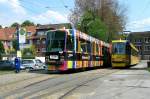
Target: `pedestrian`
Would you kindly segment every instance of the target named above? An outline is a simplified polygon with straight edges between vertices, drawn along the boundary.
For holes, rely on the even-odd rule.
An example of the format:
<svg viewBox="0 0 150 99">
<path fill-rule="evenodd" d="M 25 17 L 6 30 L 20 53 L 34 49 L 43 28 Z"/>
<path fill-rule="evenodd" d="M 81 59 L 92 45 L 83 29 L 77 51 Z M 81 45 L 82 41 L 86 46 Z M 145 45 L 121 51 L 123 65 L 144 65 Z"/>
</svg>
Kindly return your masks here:
<svg viewBox="0 0 150 99">
<path fill-rule="evenodd" d="M 17 56 L 15 59 L 15 72 L 18 73 L 20 72 L 20 60 Z"/>
</svg>

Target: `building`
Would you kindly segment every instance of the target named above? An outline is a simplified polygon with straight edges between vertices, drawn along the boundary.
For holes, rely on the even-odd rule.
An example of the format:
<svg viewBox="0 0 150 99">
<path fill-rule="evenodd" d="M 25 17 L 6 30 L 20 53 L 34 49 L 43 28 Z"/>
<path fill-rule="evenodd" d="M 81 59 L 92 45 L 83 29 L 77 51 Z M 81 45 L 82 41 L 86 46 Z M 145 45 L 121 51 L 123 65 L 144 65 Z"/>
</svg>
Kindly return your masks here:
<svg viewBox="0 0 150 99">
<path fill-rule="evenodd" d="M 23 49 L 24 48 L 30 48 L 32 44 L 33 45 L 34 44 L 33 41 L 32 37 L 36 34 L 36 28 L 38 27 L 34 26 L 27 26 L 23 28 L 27 29 L 26 30 L 26 43 L 20 45 L 22 46 L 19 46 Z"/>
<path fill-rule="evenodd" d="M 128 39 L 138 48 L 140 56 L 142 60 L 150 60 L 150 31 L 145 31 L 147 32 L 132 32 L 128 35 Z"/>
<path fill-rule="evenodd" d="M 23 27 L 25 28 L 27 33 L 26 36 L 26 43 L 24 44 L 20 44 L 20 49 L 27 48 L 31 47 L 31 45 L 34 45 L 36 49 L 37 56 L 41 56 L 39 57 L 45 56 L 46 48 L 46 34 L 48 30 L 60 29 L 65 28 L 71 28 L 71 24 L 67 23 L 62 23 L 64 24 L 52 24 L 44 25 L 30 26 Z M 10 27 L 8 28 L 4 28 L 0 29 L 0 42 L 1 40 L 3 44 L 5 49 L 6 54 L 9 54 L 9 51 L 13 48 L 12 43 L 15 38 L 16 40 L 16 33 L 17 35 L 16 31 L 17 31 L 15 27 Z"/>
<path fill-rule="evenodd" d="M 7 28 L 4 28 L 0 29 L 0 42 L 1 40 L 4 46 L 5 52 L 6 54 L 10 54 L 10 52 L 13 48 L 13 47 L 12 43 L 15 38 L 16 40 L 16 33 L 17 35 L 16 31 L 17 31 L 15 27 L 11 27 Z M 32 41 L 33 40 L 29 38 L 34 35 L 36 32 L 36 26 L 29 26 L 25 27 L 25 28 L 27 32 L 27 39 L 25 44 L 21 45 L 21 47 L 26 48 L 24 47 L 29 47 L 32 43 L 33 45 Z"/>
<path fill-rule="evenodd" d="M 0 30 L 0 41 L 2 41 L 5 51 L 6 54 L 9 53 L 9 52 L 12 48 L 12 42 L 14 38 L 14 34 L 16 31 L 16 29 L 14 28 L 3 28 L 1 29 Z"/>
</svg>

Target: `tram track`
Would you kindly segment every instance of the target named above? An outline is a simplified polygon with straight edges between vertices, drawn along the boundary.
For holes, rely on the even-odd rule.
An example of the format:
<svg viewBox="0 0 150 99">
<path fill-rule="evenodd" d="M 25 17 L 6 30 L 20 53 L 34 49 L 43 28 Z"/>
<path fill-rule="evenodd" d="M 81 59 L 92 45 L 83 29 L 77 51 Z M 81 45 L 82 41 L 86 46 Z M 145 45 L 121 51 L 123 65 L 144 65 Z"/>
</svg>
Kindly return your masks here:
<svg viewBox="0 0 150 99">
<path fill-rule="evenodd" d="M 9 85 L 17 83 L 23 81 L 30 79 L 33 79 L 38 77 L 42 77 L 44 75 L 40 75 L 40 76 L 31 77 L 19 80 L 10 82 L 5 84 L 1 84 L 0 87 Z"/>
<path fill-rule="evenodd" d="M 66 92 L 57 99 L 62 99 L 68 96 L 72 93 L 73 93 L 73 91 L 77 90 L 77 89 L 86 85 L 86 84 L 96 80 L 104 77 L 112 74 L 116 72 L 118 71 L 116 71 L 114 72 L 103 75 L 99 76 L 99 75 L 95 77 L 89 79 L 83 82 L 82 82 L 71 89 Z"/>
<path fill-rule="evenodd" d="M 50 75 L 52 76 L 48 75 L 39 75 L 41 76 L 32 77 L 25 79 L 17 81 L 11 82 L 7 84 L 4 84 L 0 86 L 0 90 L 2 93 L 3 94 L 7 93 L 7 94 L 11 93 L 16 90 L 17 90 L 31 86 L 35 84 L 37 84 L 41 82 L 46 81 L 46 80 L 55 78 L 61 75 Z M 1 92 L 0 94 L 1 96 Z"/>
<path fill-rule="evenodd" d="M 44 97 L 50 96 L 57 93 L 62 92 L 60 91 L 68 89 L 64 94 L 56 98 L 62 99 L 71 93 L 75 90 L 79 88 L 80 87 L 84 86 L 85 84 L 98 79 L 109 75 L 118 71 L 119 70 L 115 70 L 115 72 L 111 72 L 106 74 L 105 73 L 103 74 L 102 72 L 102 75 L 97 74 L 89 76 L 85 79 L 85 77 L 81 76 L 83 77 L 76 77 L 79 79 L 73 78 L 73 80 L 70 80 L 63 83 L 61 83 L 57 86 L 52 86 L 47 89 L 43 90 L 42 90 L 39 92 L 34 94 L 33 92 L 31 96 L 28 94 L 28 97 L 25 98 L 30 99 L 40 99 Z M 79 83 L 75 81 L 77 80 L 81 81 Z M 92 77 L 93 76 L 95 77 Z"/>
<path fill-rule="evenodd" d="M 72 79 L 66 81 L 62 81 L 55 83 L 51 85 L 46 85 L 48 86 L 44 85 L 45 86 L 39 89 L 35 89 L 35 90 L 31 92 L 27 92 L 27 93 L 22 95 L 21 97 L 23 98 L 24 97 L 31 96 L 29 95 L 37 93 L 43 90 L 45 90 L 52 87 L 52 86 L 56 87 L 55 86 L 61 85 L 69 81 L 73 81 L 71 80 L 78 78 L 77 76 L 76 78 L 72 78 Z M 10 93 L 6 93 L 8 94 L 2 97 L 6 97 L 10 95 L 15 93 L 19 93 L 21 90 L 23 93 L 24 90 L 28 90 L 28 88 L 33 87 L 37 85 L 38 84 L 40 83 L 36 83 L 29 85 L 24 87 L 24 88 L 22 88 L 15 90 Z M 46 80 L 41 82 L 41 83 L 46 81 L 51 80 L 59 79 L 61 77 L 57 78 L 56 77 L 52 79 L 48 79 Z M 25 87 L 27 89 L 24 89 Z M 32 88 L 32 89 L 33 89 L 34 88 Z"/>
<path fill-rule="evenodd" d="M 93 73 L 94 72 L 90 71 L 84 72 L 72 74 L 63 75 L 59 76 L 61 75 L 54 76 L 50 78 L 34 82 L 33 82 L 29 84 L 29 83 L 18 88 L 10 90 L 9 92 L 6 92 L 2 95 L 4 99 L 8 99 L 10 98 L 14 99 L 18 98 L 33 99 L 40 99 L 40 98 L 49 96 L 59 92 L 67 89 L 67 91 L 58 97 L 61 99 L 69 95 L 75 90 L 85 85 L 85 84 L 100 78 L 104 77 L 113 73 L 117 72 L 119 70 L 114 70 L 100 69 L 100 72 L 99 70 L 95 70 L 98 71 Z"/>
</svg>

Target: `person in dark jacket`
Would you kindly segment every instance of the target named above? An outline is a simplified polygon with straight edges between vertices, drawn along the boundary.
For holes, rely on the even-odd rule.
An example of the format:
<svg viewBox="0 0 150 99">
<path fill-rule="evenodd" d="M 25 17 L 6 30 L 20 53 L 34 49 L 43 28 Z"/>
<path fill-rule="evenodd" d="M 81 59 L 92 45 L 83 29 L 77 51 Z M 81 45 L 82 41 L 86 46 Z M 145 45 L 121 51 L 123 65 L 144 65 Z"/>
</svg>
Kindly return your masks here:
<svg viewBox="0 0 150 99">
<path fill-rule="evenodd" d="M 15 72 L 18 73 L 20 72 L 20 60 L 17 56 L 15 59 Z"/>
</svg>

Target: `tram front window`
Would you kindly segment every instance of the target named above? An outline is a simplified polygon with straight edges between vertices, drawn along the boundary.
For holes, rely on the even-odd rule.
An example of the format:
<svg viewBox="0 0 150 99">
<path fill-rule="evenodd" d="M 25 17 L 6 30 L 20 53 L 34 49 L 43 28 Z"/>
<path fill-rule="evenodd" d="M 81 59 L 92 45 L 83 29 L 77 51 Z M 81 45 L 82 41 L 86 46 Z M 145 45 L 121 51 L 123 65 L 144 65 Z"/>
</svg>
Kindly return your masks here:
<svg viewBox="0 0 150 99">
<path fill-rule="evenodd" d="M 125 54 L 125 45 L 126 47 L 125 43 L 114 43 L 113 46 L 113 54 Z"/>
<path fill-rule="evenodd" d="M 64 50 L 65 40 L 65 32 L 59 31 L 54 32 L 56 31 L 51 31 L 53 32 L 48 32 L 47 35 L 47 40 L 46 44 L 47 50 L 46 48 L 47 52 L 63 51 Z"/>
</svg>

